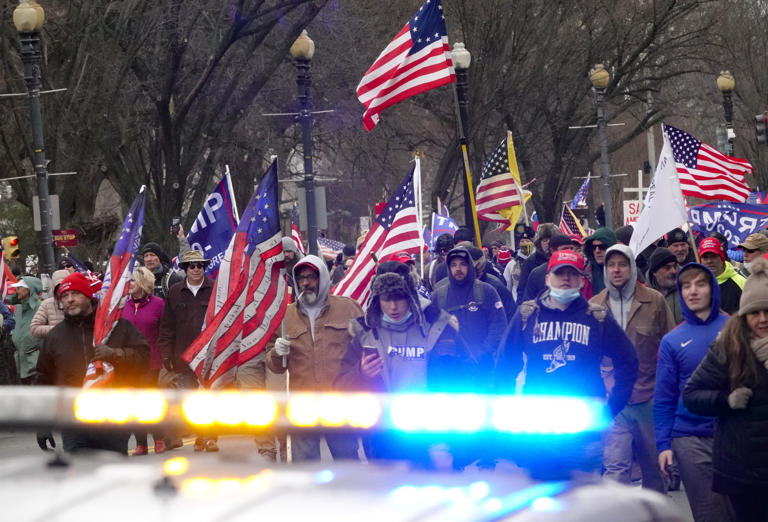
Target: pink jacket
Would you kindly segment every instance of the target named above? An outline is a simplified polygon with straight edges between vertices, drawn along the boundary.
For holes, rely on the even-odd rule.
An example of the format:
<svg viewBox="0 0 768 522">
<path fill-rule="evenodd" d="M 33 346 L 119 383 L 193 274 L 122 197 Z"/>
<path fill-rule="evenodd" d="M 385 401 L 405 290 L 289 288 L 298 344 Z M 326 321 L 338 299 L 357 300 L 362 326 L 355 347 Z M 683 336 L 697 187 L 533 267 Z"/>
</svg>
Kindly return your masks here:
<svg viewBox="0 0 768 522">
<path fill-rule="evenodd" d="M 30 331 L 33 336 L 39 338 L 44 338 L 49 331 L 55 326 L 64 320 L 64 313 L 58 302 L 52 297 L 44 300 L 39 307 L 32 319 L 30 325 Z"/>
</svg>

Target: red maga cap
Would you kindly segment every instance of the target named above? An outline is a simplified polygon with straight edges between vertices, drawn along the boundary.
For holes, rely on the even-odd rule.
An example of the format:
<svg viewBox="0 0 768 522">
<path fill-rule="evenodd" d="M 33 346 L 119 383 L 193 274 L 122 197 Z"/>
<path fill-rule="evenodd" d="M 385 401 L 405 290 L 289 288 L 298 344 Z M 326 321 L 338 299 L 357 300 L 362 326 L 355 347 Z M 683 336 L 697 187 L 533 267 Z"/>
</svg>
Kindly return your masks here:
<svg viewBox="0 0 768 522">
<path fill-rule="evenodd" d="M 582 257 L 573 251 L 561 250 L 553 253 L 549 261 L 547 271 L 548 273 L 556 271 L 562 267 L 569 266 L 583 274 L 584 266 Z"/>
<path fill-rule="evenodd" d="M 713 253 L 717 255 L 725 262 L 725 254 L 723 250 L 722 245 L 718 239 L 709 237 L 702 240 L 699 246 L 699 252 L 700 256 L 706 253 Z"/>
</svg>

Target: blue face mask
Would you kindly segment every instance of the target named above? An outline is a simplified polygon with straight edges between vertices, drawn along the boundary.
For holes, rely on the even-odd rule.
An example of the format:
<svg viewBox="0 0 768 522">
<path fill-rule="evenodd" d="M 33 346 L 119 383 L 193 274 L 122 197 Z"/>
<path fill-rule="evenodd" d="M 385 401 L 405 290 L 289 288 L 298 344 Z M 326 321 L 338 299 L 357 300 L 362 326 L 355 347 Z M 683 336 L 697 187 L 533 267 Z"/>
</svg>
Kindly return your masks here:
<svg viewBox="0 0 768 522">
<path fill-rule="evenodd" d="M 382 320 L 386 323 L 394 325 L 400 325 L 404 323 L 411 318 L 412 314 L 412 310 L 409 310 L 407 314 L 400 320 L 399 321 L 395 321 L 388 316 L 384 313 L 382 313 Z"/>
<path fill-rule="evenodd" d="M 579 288 L 559 289 L 555 288 L 551 288 L 549 292 L 549 296 L 556 301 L 561 304 L 566 305 L 570 303 L 579 297 L 581 293 Z"/>
</svg>

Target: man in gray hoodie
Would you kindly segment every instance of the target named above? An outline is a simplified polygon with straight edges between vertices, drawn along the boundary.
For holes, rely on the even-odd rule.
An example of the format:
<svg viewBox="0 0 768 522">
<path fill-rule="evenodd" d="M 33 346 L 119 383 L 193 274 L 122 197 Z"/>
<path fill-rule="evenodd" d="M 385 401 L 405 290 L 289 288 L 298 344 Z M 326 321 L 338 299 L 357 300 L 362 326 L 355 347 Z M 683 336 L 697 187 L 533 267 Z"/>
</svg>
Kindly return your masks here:
<svg viewBox="0 0 768 522">
<path fill-rule="evenodd" d="M 352 338 L 348 327 L 350 321 L 363 315 L 362 308 L 354 301 L 346 297 L 330 295 L 330 277 L 326 263 L 315 255 L 306 255 L 294 266 L 293 273 L 299 293 L 295 301 L 287 307 L 281 336 L 275 340 L 266 355 L 267 365 L 271 371 L 281 374 L 288 370 L 290 374 L 290 391 L 333 391 L 333 382 L 339 372 L 342 359 Z M 320 460 L 319 435 L 291 434 L 293 461 Z M 357 438 L 346 435 L 329 433 L 325 437 L 333 457 L 351 459 L 357 458 Z"/>
<path fill-rule="evenodd" d="M 652 412 L 658 350 L 662 337 L 675 326 L 674 320 L 663 296 L 657 291 L 637 284 L 637 268 L 632 250 L 626 245 L 616 244 L 606 250 L 604 266 L 604 280 L 606 288 L 592 298 L 591 303 L 606 306 L 632 342 L 638 357 L 638 374 L 628 403 L 614 419 L 614 425 L 607 436 L 604 454 L 605 476 L 626 484 L 631 481 L 631 469 L 634 456 L 641 468 L 643 487 L 664 493 L 666 488 L 657 464 Z M 613 387 L 613 363 L 606 358 L 601 366 L 609 395 Z"/>
</svg>

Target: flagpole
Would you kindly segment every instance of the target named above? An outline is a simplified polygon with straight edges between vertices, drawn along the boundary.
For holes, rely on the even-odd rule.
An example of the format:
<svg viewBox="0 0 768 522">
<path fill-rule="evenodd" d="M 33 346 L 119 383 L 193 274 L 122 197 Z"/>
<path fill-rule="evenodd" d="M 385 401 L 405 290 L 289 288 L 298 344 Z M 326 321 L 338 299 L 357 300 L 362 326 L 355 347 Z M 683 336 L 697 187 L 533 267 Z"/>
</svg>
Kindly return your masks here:
<svg viewBox="0 0 768 522">
<path fill-rule="evenodd" d="M 414 179 L 414 190 L 416 199 L 418 226 L 420 233 L 419 235 L 420 241 L 419 264 L 421 277 L 423 278 L 423 256 L 424 244 L 423 231 L 422 208 L 421 180 L 420 157 L 422 153 L 417 150 L 414 154 L 414 158 L 415 164 L 413 177 Z"/>
<path fill-rule="evenodd" d="M 227 163 L 225 166 L 225 176 L 227 179 L 227 189 L 229 192 L 232 204 L 232 209 L 236 222 L 239 223 L 239 213 L 237 207 L 237 203 L 235 198 L 229 167 Z M 277 158 L 274 155 L 273 158 Z"/>
<path fill-rule="evenodd" d="M 700 257 L 698 249 L 693 236 L 693 230 L 690 221 L 687 221 L 688 231 L 688 237 L 689 243 L 694 252 L 695 258 L 697 263 L 700 263 Z"/>
</svg>

